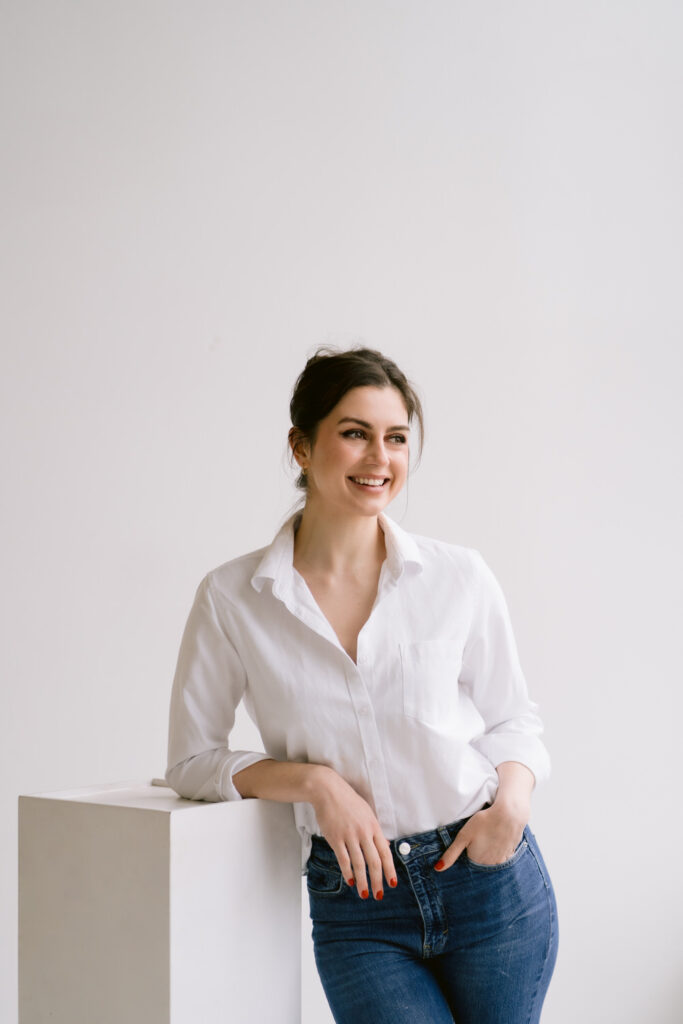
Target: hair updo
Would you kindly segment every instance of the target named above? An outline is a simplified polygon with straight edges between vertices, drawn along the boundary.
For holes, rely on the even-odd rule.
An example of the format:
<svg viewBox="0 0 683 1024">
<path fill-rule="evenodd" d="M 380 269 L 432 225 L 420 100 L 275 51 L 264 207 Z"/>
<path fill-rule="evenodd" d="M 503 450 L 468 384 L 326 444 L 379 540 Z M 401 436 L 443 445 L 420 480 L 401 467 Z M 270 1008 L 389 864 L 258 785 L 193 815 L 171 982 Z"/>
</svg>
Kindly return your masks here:
<svg viewBox="0 0 683 1024">
<path fill-rule="evenodd" d="M 364 386 L 397 388 L 403 399 L 410 424 L 414 416 L 419 425 L 419 454 L 421 454 L 424 434 L 424 415 L 420 399 L 413 386 L 395 363 L 376 350 L 361 347 L 340 351 L 329 346 L 322 346 L 310 357 L 295 384 L 290 403 L 290 414 L 292 425 L 290 435 L 294 447 L 306 440 L 312 447 L 315 443 L 318 425 L 332 410 L 349 390 Z M 295 486 L 305 491 L 307 487 L 306 475 L 300 472 Z"/>
</svg>

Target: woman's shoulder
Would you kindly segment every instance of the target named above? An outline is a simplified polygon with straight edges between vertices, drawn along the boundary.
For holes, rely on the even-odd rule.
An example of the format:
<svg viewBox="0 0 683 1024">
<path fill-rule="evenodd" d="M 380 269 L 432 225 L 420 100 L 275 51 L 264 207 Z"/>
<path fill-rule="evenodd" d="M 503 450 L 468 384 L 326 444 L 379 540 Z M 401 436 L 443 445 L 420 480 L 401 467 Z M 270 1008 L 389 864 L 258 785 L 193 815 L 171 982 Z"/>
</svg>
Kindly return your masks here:
<svg viewBox="0 0 683 1024">
<path fill-rule="evenodd" d="M 475 601 L 487 595 L 500 599 L 501 587 L 496 575 L 479 549 L 468 545 L 417 534 L 410 534 L 418 552 L 423 567 L 419 577 L 424 585 L 431 589 L 436 586 L 445 587 L 455 587 L 457 591 L 464 591 L 472 596 Z"/>
<path fill-rule="evenodd" d="M 430 557 L 446 557 L 463 562 L 468 562 L 474 549 L 462 543 L 429 536 L 420 533 L 403 531 L 416 545 L 421 554 Z"/>
<path fill-rule="evenodd" d="M 450 568 L 458 573 L 458 575 L 470 582 L 476 577 L 482 557 L 478 550 L 466 544 L 411 532 L 407 535 L 414 544 L 425 569 L 442 573 L 445 568 Z"/>
<path fill-rule="evenodd" d="M 256 570 L 268 550 L 268 545 L 231 558 L 208 571 L 203 578 L 200 585 L 204 585 L 228 598 L 236 598 L 244 592 L 244 588 L 249 586 Z"/>
</svg>

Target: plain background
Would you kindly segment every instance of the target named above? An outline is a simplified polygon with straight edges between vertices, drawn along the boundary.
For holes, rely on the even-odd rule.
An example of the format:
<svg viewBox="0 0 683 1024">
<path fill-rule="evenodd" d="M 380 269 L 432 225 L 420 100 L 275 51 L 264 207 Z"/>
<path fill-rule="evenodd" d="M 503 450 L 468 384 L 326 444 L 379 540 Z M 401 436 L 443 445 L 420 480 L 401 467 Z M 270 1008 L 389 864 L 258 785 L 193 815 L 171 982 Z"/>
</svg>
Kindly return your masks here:
<svg viewBox="0 0 683 1024">
<path fill-rule="evenodd" d="M 479 548 L 504 587 L 531 696 L 540 704 L 554 766 L 552 779 L 536 793 L 532 823 L 554 877 L 561 917 L 560 954 L 543 1024 L 680 1022 L 683 1010 L 678 806 L 682 599 L 681 360 L 683 14 L 677 2 L 547 2 L 171 0 L 19 0 L 1 3 L 2 443 L 3 531 L 0 755 L 2 759 L 0 1020 L 16 1015 L 16 795 L 164 774 L 169 692 L 182 629 L 200 577 L 225 560 L 268 543 L 296 498 L 285 453 L 290 387 L 316 345 L 365 343 L 388 353 L 419 386 L 428 411 L 425 459 L 390 512 L 407 530 Z M 304 904 L 305 1022 L 330 1021 L 313 966 Z M 234 745 L 261 746 L 241 713 Z"/>
</svg>

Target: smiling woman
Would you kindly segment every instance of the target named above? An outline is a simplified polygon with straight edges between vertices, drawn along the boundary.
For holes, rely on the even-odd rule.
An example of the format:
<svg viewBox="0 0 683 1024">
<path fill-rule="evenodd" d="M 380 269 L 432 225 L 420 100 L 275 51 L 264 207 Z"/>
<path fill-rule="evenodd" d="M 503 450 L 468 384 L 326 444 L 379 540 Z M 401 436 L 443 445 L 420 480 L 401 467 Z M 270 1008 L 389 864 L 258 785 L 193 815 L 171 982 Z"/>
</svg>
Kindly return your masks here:
<svg viewBox="0 0 683 1024">
<path fill-rule="evenodd" d="M 406 533 L 384 511 L 407 482 L 414 427 L 422 444 L 423 416 L 419 397 L 397 365 L 375 350 L 360 348 L 342 352 L 322 348 L 309 360 L 293 389 L 289 441 L 305 500 L 268 546 L 219 566 L 201 581 L 183 638 L 172 693 L 167 780 L 182 796 L 208 800 L 268 799 L 292 802 L 302 842 L 302 870 L 307 877 L 316 964 L 336 1022 L 359 1024 L 536 1024 L 553 970 L 558 944 L 554 891 L 540 851 L 528 824 L 532 788 L 550 771 L 540 721 L 520 667 L 506 603 L 497 580 L 477 550 Z M 230 750 L 229 738 L 240 699 L 260 730 L 265 752 Z"/>
</svg>

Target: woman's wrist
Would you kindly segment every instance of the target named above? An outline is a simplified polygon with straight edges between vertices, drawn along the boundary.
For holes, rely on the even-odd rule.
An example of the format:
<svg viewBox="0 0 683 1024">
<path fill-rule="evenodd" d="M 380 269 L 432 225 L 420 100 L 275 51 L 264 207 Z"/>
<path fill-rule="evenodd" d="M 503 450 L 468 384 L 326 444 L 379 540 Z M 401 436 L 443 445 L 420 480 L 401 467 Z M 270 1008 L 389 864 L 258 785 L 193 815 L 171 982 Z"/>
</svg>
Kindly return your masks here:
<svg viewBox="0 0 683 1024">
<path fill-rule="evenodd" d="M 504 796 L 497 796 L 491 808 L 495 813 L 521 826 L 527 825 L 530 815 L 531 807 L 530 800 L 518 797 Z"/>
<path fill-rule="evenodd" d="M 528 820 L 531 807 L 531 796 L 535 783 L 535 778 L 532 772 L 524 765 L 518 762 L 504 762 L 497 766 L 497 773 L 499 777 L 499 785 L 493 806 L 500 812 L 525 824 Z"/>
<path fill-rule="evenodd" d="M 324 802 L 334 788 L 344 781 L 335 770 L 326 765 L 318 764 L 310 764 L 306 779 L 307 794 L 304 799 L 315 808 Z"/>
</svg>

